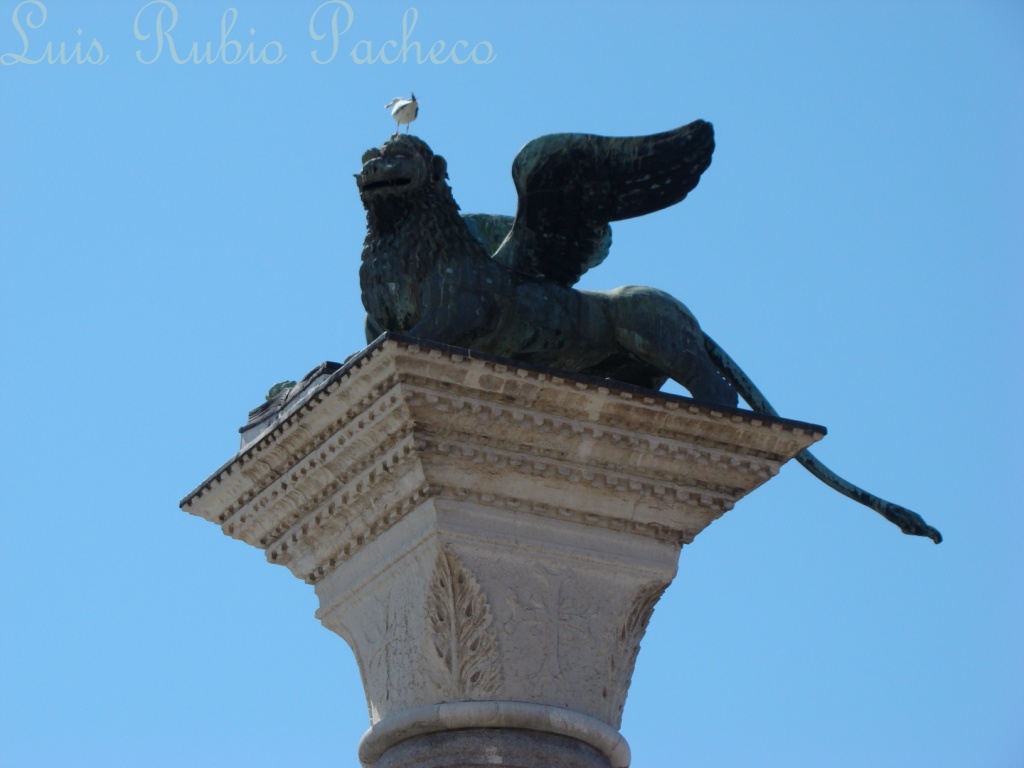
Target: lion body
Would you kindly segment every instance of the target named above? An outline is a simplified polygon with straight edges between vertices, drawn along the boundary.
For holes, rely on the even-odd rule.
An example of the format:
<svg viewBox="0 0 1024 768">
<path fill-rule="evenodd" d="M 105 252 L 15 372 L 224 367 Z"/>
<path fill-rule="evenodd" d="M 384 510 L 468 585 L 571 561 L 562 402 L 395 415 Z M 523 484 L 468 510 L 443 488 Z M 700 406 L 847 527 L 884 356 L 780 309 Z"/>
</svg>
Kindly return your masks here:
<svg viewBox="0 0 1024 768">
<path fill-rule="evenodd" d="M 359 271 L 363 301 L 368 313 L 366 330 L 369 341 L 386 330 L 528 362 L 656 388 L 672 377 L 699 399 L 735 406 L 736 394 L 718 372 L 705 351 L 703 335 L 695 318 L 684 305 L 659 289 L 631 286 L 600 292 L 578 290 L 555 281 L 516 272 L 495 261 L 467 226 L 444 178 L 430 178 L 410 189 L 366 200 L 369 222 Z M 434 159 L 424 157 L 409 175 L 417 180 Z M 405 157 L 403 162 L 416 163 L 418 159 Z"/>
</svg>

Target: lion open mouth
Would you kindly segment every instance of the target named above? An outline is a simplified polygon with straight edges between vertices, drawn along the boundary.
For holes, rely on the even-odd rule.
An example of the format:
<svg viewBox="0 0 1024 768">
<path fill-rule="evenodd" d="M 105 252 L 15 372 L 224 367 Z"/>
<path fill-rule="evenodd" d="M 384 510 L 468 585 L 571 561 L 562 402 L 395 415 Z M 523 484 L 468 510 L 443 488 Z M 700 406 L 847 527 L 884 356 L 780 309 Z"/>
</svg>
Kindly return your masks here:
<svg viewBox="0 0 1024 768">
<path fill-rule="evenodd" d="M 383 179 L 364 183 L 361 189 L 365 192 L 378 189 L 400 187 L 406 186 L 412 183 L 412 179 L 408 178 L 400 177 L 399 178 Z"/>
</svg>

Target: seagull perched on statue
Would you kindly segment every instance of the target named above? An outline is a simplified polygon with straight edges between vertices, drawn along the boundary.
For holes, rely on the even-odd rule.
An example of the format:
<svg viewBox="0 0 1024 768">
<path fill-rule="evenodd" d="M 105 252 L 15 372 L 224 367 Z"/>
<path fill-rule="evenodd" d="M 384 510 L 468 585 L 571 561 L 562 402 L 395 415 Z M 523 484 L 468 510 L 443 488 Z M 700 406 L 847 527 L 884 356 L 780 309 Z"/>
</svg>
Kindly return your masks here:
<svg viewBox="0 0 1024 768">
<path fill-rule="evenodd" d="M 398 135 L 400 127 L 404 123 L 407 127 L 407 134 L 409 129 L 408 125 L 418 117 L 419 105 L 413 92 L 409 99 L 397 97 L 391 100 L 385 107 L 391 109 L 391 114 L 397 124 L 394 136 Z"/>
</svg>

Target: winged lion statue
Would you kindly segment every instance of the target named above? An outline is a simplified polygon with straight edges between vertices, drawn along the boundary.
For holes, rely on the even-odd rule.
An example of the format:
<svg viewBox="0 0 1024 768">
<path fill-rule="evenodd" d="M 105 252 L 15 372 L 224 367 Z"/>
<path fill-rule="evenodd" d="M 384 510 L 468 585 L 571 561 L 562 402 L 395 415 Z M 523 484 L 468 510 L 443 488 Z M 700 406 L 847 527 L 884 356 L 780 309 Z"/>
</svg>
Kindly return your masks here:
<svg viewBox="0 0 1024 768">
<path fill-rule="evenodd" d="M 364 154 L 356 182 L 369 221 L 359 271 L 368 342 L 389 331 L 519 360 L 657 389 L 670 377 L 687 389 L 696 400 L 734 408 L 740 395 L 755 411 L 778 415 L 766 398 L 680 301 L 655 288 L 629 286 L 607 291 L 586 291 L 572 287 L 586 271 L 603 260 L 610 246 L 610 223 L 651 213 L 682 201 L 694 189 L 711 162 L 715 137 L 710 123 L 699 120 L 674 130 L 642 137 L 614 138 L 572 133 L 545 135 L 526 144 L 513 161 L 512 174 L 518 196 L 516 217 L 462 216 L 449 186 L 446 160 L 415 135 L 401 134 Z M 906 533 L 941 541 L 941 535 L 914 512 L 869 493 L 836 475 L 806 450 L 796 457 L 809 471 L 831 487 L 882 514 Z"/>
</svg>

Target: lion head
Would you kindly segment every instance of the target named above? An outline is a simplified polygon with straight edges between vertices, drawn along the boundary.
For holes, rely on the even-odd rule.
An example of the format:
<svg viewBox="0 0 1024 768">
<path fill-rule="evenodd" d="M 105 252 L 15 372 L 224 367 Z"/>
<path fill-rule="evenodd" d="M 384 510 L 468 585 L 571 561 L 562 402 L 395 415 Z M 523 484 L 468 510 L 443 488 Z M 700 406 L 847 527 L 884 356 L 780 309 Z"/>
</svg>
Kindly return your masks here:
<svg viewBox="0 0 1024 768">
<path fill-rule="evenodd" d="M 419 138 L 406 134 L 391 138 L 380 147 L 368 150 L 362 157 L 362 170 L 356 176 L 360 197 L 365 206 L 369 207 L 374 201 L 428 191 L 432 188 L 446 187 L 447 163 L 442 156 L 434 154 L 428 145 Z"/>
</svg>

